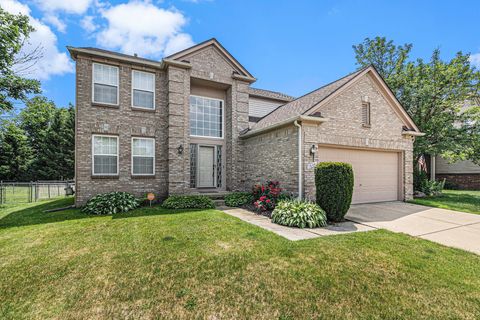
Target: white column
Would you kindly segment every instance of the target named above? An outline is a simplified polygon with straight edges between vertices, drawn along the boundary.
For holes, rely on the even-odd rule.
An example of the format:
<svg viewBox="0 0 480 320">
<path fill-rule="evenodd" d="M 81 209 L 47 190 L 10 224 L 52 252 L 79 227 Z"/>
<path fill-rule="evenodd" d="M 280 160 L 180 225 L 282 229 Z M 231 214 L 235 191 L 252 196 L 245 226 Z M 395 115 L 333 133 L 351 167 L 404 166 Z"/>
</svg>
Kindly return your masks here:
<svg viewBox="0 0 480 320">
<path fill-rule="evenodd" d="M 430 160 L 430 180 L 434 181 L 436 176 L 436 157 L 435 155 L 431 155 Z"/>
</svg>

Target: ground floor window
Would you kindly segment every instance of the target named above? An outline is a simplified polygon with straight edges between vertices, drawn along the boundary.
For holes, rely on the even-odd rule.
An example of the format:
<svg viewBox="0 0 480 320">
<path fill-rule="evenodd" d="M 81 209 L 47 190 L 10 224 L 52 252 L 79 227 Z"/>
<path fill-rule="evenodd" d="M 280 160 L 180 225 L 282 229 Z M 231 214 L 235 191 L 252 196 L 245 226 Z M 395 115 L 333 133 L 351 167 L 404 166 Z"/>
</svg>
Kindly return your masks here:
<svg viewBox="0 0 480 320">
<path fill-rule="evenodd" d="M 132 175 L 154 175 L 155 171 L 155 140 L 152 138 L 132 138 Z"/>
<path fill-rule="evenodd" d="M 118 136 L 96 135 L 92 135 L 92 151 L 93 157 L 92 170 L 94 175 L 118 175 Z"/>
</svg>

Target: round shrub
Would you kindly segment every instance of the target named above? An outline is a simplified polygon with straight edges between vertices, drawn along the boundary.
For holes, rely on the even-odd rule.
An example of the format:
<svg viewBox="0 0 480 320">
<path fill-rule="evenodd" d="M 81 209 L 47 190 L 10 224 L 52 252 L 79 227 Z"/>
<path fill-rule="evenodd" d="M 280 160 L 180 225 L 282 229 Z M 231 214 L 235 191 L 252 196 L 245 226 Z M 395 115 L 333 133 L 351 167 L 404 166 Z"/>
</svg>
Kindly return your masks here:
<svg viewBox="0 0 480 320">
<path fill-rule="evenodd" d="M 100 215 L 110 215 L 123 212 L 126 212 L 136 208 L 139 206 L 139 201 L 132 194 L 125 192 L 111 192 L 97 195 L 91 198 L 81 210 L 89 214 Z"/>
<path fill-rule="evenodd" d="M 225 200 L 225 204 L 230 207 L 238 207 L 244 205 L 253 203 L 254 199 L 252 193 L 246 192 L 234 192 L 227 194 L 224 199 Z"/>
<path fill-rule="evenodd" d="M 305 201 L 295 200 L 285 200 L 278 203 L 272 213 L 272 222 L 282 225 L 293 227 L 306 228 L 304 227 L 312 228 L 326 226 L 326 214 L 317 204 Z"/>
<path fill-rule="evenodd" d="M 351 204 L 353 192 L 354 178 L 353 170 L 350 164 L 338 162 L 322 162 L 317 165 L 315 169 L 316 203 L 326 212 L 328 220 L 337 222 L 343 220 L 345 215 L 349 209 Z"/>
<path fill-rule="evenodd" d="M 213 200 L 203 195 L 171 195 L 162 203 L 162 207 L 169 209 L 211 209 L 215 207 Z"/>
</svg>

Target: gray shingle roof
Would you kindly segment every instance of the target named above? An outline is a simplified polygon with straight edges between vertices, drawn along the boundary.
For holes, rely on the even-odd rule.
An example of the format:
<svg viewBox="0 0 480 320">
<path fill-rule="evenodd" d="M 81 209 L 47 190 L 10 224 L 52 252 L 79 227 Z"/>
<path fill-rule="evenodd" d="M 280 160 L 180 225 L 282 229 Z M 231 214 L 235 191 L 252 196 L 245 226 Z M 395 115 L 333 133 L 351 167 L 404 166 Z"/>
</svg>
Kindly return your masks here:
<svg viewBox="0 0 480 320">
<path fill-rule="evenodd" d="M 309 93 L 283 105 L 279 107 L 264 117 L 251 128 L 251 130 L 255 130 L 262 129 L 296 116 L 303 115 L 314 106 L 322 101 L 347 83 L 367 68 L 365 67 L 346 76 L 340 79 L 326 85 Z"/>
<path fill-rule="evenodd" d="M 256 88 L 250 87 L 249 90 L 249 95 L 254 96 L 267 98 L 288 102 L 294 100 L 295 98 L 286 94 L 274 91 Z"/>
</svg>

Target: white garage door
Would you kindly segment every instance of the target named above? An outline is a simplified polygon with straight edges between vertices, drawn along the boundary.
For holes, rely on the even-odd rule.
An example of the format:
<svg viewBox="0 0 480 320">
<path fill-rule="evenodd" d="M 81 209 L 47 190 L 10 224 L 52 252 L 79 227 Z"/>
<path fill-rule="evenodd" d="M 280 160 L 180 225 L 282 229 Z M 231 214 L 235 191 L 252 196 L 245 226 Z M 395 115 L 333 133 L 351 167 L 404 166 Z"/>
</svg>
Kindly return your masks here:
<svg viewBox="0 0 480 320">
<path fill-rule="evenodd" d="M 388 152 L 364 150 L 323 147 L 322 147 L 320 147 L 317 154 L 320 162 L 331 161 L 350 163 L 353 167 L 354 175 L 354 189 L 352 203 L 362 203 L 388 201 L 398 200 L 399 177 L 399 167 L 398 163 L 399 159 L 398 153 L 394 152 Z"/>
</svg>

